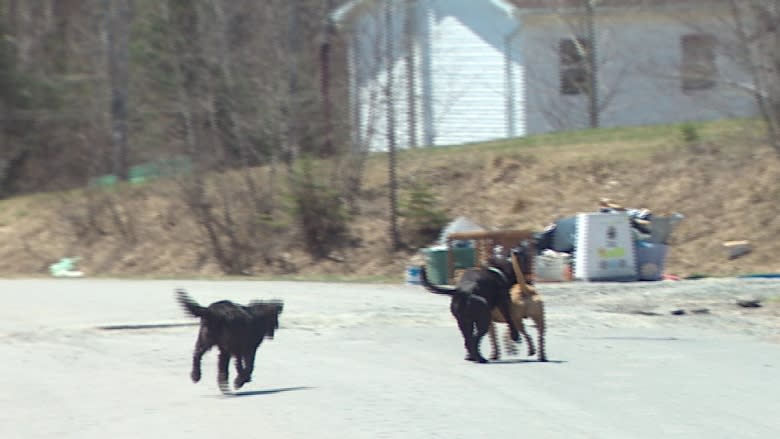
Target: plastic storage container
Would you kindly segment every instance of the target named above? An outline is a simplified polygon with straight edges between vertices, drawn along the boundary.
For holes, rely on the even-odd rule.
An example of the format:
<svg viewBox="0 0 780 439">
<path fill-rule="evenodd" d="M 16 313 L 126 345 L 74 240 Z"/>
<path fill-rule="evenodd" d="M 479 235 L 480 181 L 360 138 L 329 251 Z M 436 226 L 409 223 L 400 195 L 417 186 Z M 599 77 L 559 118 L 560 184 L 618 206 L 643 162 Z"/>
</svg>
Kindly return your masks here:
<svg viewBox="0 0 780 439">
<path fill-rule="evenodd" d="M 418 265 L 407 265 L 405 271 L 405 283 L 408 285 L 421 285 L 421 267 Z"/>
<path fill-rule="evenodd" d="M 574 277 L 579 280 L 592 281 L 632 281 L 637 280 L 637 271 L 634 242 L 631 231 L 628 215 L 622 212 L 614 213 L 582 213 L 577 215 L 577 233 L 574 267 Z"/>
<path fill-rule="evenodd" d="M 536 255 L 534 265 L 534 280 L 538 282 L 559 282 L 572 280 L 571 257 L 568 255 L 547 256 L 549 255 Z"/>
<path fill-rule="evenodd" d="M 651 233 L 650 240 L 652 243 L 667 244 L 671 234 L 676 227 L 678 223 L 684 219 L 684 215 L 676 213 L 667 217 L 653 216 L 650 221 L 650 225 Z"/>
<path fill-rule="evenodd" d="M 663 275 L 665 260 L 668 249 L 668 245 L 646 241 L 636 241 L 636 252 L 638 279 L 648 281 L 661 280 Z"/>
</svg>

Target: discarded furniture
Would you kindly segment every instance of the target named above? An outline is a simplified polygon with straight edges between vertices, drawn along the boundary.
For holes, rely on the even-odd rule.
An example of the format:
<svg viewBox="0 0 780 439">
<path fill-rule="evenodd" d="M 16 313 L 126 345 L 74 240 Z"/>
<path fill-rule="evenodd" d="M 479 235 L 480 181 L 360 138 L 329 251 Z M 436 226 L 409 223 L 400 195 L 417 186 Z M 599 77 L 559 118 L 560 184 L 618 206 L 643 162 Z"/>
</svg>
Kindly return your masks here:
<svg viewBox="0 0 780 439">
<path fill-rule="evenodd" d="M 475 252 L 475 264 L 480 265 L 486 263 L 490 257 L 494 255 L 497 248 L 499 248 L 502 255 L 508 258 L 511 250 L 523 241 L 528 241 L 530 245 L 529 249 L 529 257 L 536 253 L 533 245 L 535 232 L 528 230 L 498 230 L 496 231 L 478 231 L 458 232 L 450 233 L 447 237 L 446 241 L 447 251 L 448 280 L 450 284 L 454 284 L 455 272 L 455 259 L 453 255 L 454 243 L 457 241 L 473 241 Z M 532 269 L 525 275 L 529 280 L 533 278 Z"/>
</svg>

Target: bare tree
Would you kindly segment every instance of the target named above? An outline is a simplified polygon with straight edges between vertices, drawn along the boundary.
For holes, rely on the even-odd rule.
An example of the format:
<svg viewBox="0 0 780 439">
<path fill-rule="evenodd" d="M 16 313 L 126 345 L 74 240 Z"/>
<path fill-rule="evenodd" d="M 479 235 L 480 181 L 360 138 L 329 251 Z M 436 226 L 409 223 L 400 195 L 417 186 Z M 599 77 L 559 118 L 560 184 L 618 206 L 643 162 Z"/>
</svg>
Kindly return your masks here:
<svg viewBox="0 0 780 439">
<path fill-rule="evenodd" d="M 132 24 L 133 10 L 133 0 L 104 0 L 106 15 L 107 54 L 109 80 L 111 92 L 110 110 L 111 118 L 111 135 L 113 151 L 113 173 L 123 180 L 127 180 L 129 167 L 128 158 L 128 94 L 129 72 L 129 50 L 130 28 Z"/>
<path fill-rule="evenodd" d="M 574 2 L 567 0 L 552 0 L 545 5 L 555 19 L 561 38 L 554 41 L 534 41 L 528 46 L 540 51 L 526 54 L 538 61 L 524 65 L 528 81 L 534 83 L 539 93 L 531 97 L 543 115 L 546 123 L 555 131 L 586 127 L 597 128 L 601 126 L 602 115 L 611 109 L 615 98 L 631 70 L 631 66 L 625 62 L 625 54 L 621 53 L 606 26 L 610 19 L 609 15 L 600 12 L 601 0 L 581 0 Z M 551 66 L 559 66 L 558 75 L 551 75 Z"/>
<path fill-rule="evenodd" d="M 339 39 L 326 17 L 338 1 L 300 0 L 230 0 L 0 0 L 0 22 L 14 33 L 0 29 L 0 82 L 13 78 L 11 82 L 0 84 L 0 141 L 14 145 L 0 150 L 0 191 L 10 188 L 9 181 L 29 182 L 31 172 L 49 187 L 77 186 L 97 182 L 111 184 L 110 173 L 126 180 L 134 169 L 153 168 L 174 157 L 192 163 L 191 174 L 179 176 L 181 197 L 202 232 L 201 237 L 224 272 L 242 273 L 258 259 L 268 264 L 274 254 L 275 245 L 294 227 L 317 228 L 317 223 L 302 218 L 326 217 L 331 212 L 342 212 L 348 194 L 358 192 L 364 151 L 355 152 L 344 139 L 346 108 L 340 107 L 343 83 L 337 65 Z M 96 237 L 118 233 L 131 241 L 138 233 L 131 209 L 109 193 L 93 186 L 79 205 L 65 220 L 74 224 L 74 236 L 93 230 Z M 297 189 L 297 159 L 305 157 L 319 160 L 317 171 Z M 329 219 L 331 230 L 346 230 L 348 216 L 339 214 Z M 284 202 L 285 189 L 299 197 L 296 208 Z M 326 256 L 338 236 L 331 234 L 334 239 L 315 251 Z M 321 203 L 314 203 L 302 195 L 323 195 Z M 31 85 L 44 84 L 40 91 Z"/>
<path fill-rule="evenodd" d="M 775 0 L 752 0 L 746 1 L 728 0 L 734 24 L 736 44 L 737 49 L 734 53 L 748 72 L 752 81 L 750 89 L 755 99 L 761 115 L 766 124 L 769 141 L 776 153 L 780 156 L 780 28 L 780 5 Z"/>
<path fill-rule="evenodd" d="M 396 124 L 395 103 L 395 83 L 393 68 L 394 47 L 393 24 L 393 10 L 390 2 L 386 2 L 384 7 L 385 21 L 385 48 L 387 81 L 384 88 L 386 108 L 386 119 L 388 151 L 389 209 L 390 222 L 389 233 L 392 248 L 396 250 L 401 247 L 401 243 L 398 228 L 398 202 L 397 162 Z"/>
<path fill-rule="evenodd" d="M 0 44 L 0 71 L 5 71 L 0 89 L 0 108 L 4 109 L 0 129 L 9 140 L 0 154 L 0 165 L 5 181 L 6 194 L 84 184 L 85 150 L 88 146 L 84 139 L 91 134 L 86 127 L 95 115 L 93 106 L 84 104 L 90 101 L 94 89 L 86 85 L 96 85 L 94 57 L 86 56 L 83 49 L 99 42 L 99 35 L 90 29 L 88 37 L 83 31 L 91 25 L 98 14 L 88 12 L 87 2 L 95 9 L 94 0 L 77 0 L 28 2 L 7 0 L 0 7 L 4 12 L 0 25 L 2 37 Z M 101 73 L 105 61 L 101 59 Z"/>
<path fill-rule="evenodd" d="M 274 262 L 276 245 L 295 224 L 301 228 L 301 236 L 312 236 L 304 242 L 316 244 L 309 249 L 315 258 L 328 256 L 330 250 L 346 242 L 340 230 L 347 218 L 340 216 L 342 197 L 337 195 L 345 176 L 338 174 L 341 151 L 327 157 L 318 147 L 326 145 L 328 121 L 322 101 L 322 80 L 316 51 L 303 50 L 316 47 L 304 36 L 306 32 L 317 33 L 322 29 L 322 19 L 308 9 L 280 2 L 260 6 L 248 1 L 201 0 L 193 2 L 169 0 L 163 11 L 168 18 L 169 53 L 172 64 L 181 143 L 194 160 L 196 172 L 181 181 L 181 194 L 214 257 L 224 272 L 235 274 L 246 272 L 258 257 L 266 264 Z M 318 157 L 335 170 L 329 176 L 311 172 L 298 174 L 296 162 Z M 284 185 L 288 187 L 293 206 L 290 211 L 275 201 Z M 283 171 L 276 168 L 279 162 L 288 164 Z M 268 165 L 268 172 L 258 169 L 257 165 Z M 297 29 L 288 29 L 291 19 Z M 294 51 L 289 50 L 292 37 Z M 287 180 L 280 174 L 287 171 Z M 321 228 L 324 220 L 329 227 Z"/>
<path fill-rule="evenodd" d="M 672 10 L 675 19 L 692 32 L 682 38 L 683 62 L 677 73 L 657 72 L 657 76 L 668 76 L 681 80 L 683 91 L 695 94 L 702 89 L 711 90 L 713 96 L 717 95 L 721 99 L 713 99 L 709 104 L 713 110 L 720 112 L 725 116 L 733 116 L 733 103 L 738 101 L 747 104 L 751 102 L 765 126 L 768 144 L 780 155 L 780 36 L 777 23 L 780 18 L 780 4 L 773 0 L 721 0 L 709 2 L 694 2 L 694 7 L 707 10 L 706 20 L 702 20 L 694 8 L 687 10 Z M 686 63 L 686 51 L 691 59 Z M 744 111 L 738 114 L 744 117 Z"/>
<path fill-rule="evenodd" d="M 598 82 L 599 74 L 597 58 L 596 30 L 595 15 L 595 10 L 598 0 L 586 0 L 585 4 L 587 28 L 587 37 L 591 44 L 586 48 L 579 45 L 578 50 L 582 55 L 583 51 L 586 59 L 586 70 L 588 73 L 588 80 L 586 90 L 588 97 L 588 112 L 590 128 L 599 128 L 599 91 Z"/>
<path fill-rule="evenodd" d="M 227 16 L 219 0 L 185 3 L 174 0 L 161 6 L 170 26 L 169 35 L 176 94 L 185 149 L 195 162 L 194 173 L 179 179 L 181 197 L 200 229 L 213 257 L 224 273 L 231 274 L 246 273 L 258 248 L 257 241 L 262 235 L 256 233 L 258 197 L 253 178 L 248 172 L 246 142 L 233 100 L 235 94 L 231 53 L 227 40 Z M 239 159 L 239 168 L 244 176 L 243 184 L 237 184 L 229 175 L 216 175 L 207 179 L 207 173 L 212 170 L 225 171 L 231 168 L 232 161 L 227 155 L 229 149 L 219 145 L 226 141 L 235 141 Z M 227 137 L 220 136 L 221 107 L 225 113 Z"/>
<path fill-rule="evenodd" d="M 388 214 L 388 240 L 391 248 L 398 249 L 402 247 L 398 225 L 399 210 L 398 201 L 399 184 L 397 180 L 397 149 L 408 144 L 406 136 L 407 130 L 399 130 L 400 126 L 407 124 L 414 128 L 417 115 L 413 114 L 415 97 L 414 90 L 414 54 L 413 36 L 408 33 L 413 30 L 413 19 L 410 8 L 414 6 L 414 1 L 406 0 L 402 2 L 383 1 L 378 8 L 363 17 L 357 23 L 346 23 L 341 29 L 341 33 L 349 47 L 350 107 L 351 155 L 356 173 L 352 174 L 353 185 L 359 184 L 364 161 L 372 147 L 379 142 L 387 146 Z M 402 103 L 411 105 L 404 114 L 400 114 L 396 104 Z M 404 59 L 404 68 L 399 70 L 396 60 Z M 403 97 L 398 91 L 402 87 L 407 87 L 407 91 Z M 371 83 L 367 85 L 362 82 L 371 77 Z M 403 36 L 399 35 L 399 30 L 408 32 Z"/>
</svg>

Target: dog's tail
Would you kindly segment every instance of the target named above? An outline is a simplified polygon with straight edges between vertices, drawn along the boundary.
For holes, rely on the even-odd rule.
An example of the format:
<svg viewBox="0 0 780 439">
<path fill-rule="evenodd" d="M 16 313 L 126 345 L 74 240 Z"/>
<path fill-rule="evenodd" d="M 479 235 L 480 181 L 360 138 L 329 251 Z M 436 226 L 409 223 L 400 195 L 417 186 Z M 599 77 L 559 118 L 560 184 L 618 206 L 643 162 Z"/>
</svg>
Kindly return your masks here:
<svg viewBox="0 0 780 439">
<path fill-rule="evenodd" d="M 443 287 L 432 284 L 427 277 L 426 267 L 422 266 L 420 274 L 421 284 L 429 291 L 433 293 L 453 296 L 461 293 L 457 289 L 453 288 Z"/>
<path fill-rule="evenodd" d="M 184 289 L 176 289 L 175 293 L 177 300 L 187 313 L 195 317 L 203 317 L 206 313 L 206 308 L 201 306 L 195 301 L 190 297 Z"/>
</svg>

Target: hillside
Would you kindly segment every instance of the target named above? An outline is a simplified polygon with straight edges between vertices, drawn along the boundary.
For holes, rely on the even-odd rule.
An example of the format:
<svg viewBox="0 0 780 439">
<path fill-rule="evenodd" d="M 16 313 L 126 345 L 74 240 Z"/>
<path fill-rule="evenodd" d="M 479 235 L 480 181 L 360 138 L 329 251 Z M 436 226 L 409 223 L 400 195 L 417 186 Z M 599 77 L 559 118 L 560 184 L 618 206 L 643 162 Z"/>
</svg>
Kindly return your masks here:
<svg viewBox="0 0 780 439">
<path fill-rule="evenodd" d="M 780 222 L 777 205 L 780 200 L 780 161 L 759 139 L 756 127 L 746 122 L 725 121 L 698 125 L 686 135 L 680 126 L 588 131 L 531 137 L 486 144 L 405 151 L 399 155 L 398 177 L 403 189 L 416 182 L 428 186 L 450 218 L 464 216 L 488 228 L 540 230 L 557 218 L 598 210 L 598 199 L 606 196 L 628 207 L 645 208 L 659 214 L 682 213 L 686 218 L 674 232 L 665 272 L 682 276 L 702 274 L 719 276 L 763 272 L 780 272 Z M 170 198 L 173 192 L 161 181 L 117 191 L 127 209 L 134 212 L 133 228 L 138 232 L 136 242 L 129 244 L 108 228 L 78 240 L 67 215 L 85 209 L 85 203 L 73 194 L 41 194 L 0 201 L 0 274 L 7 276 L 45 276 L 48 265 L 65 256 L 80 256 L 80 268 L 91 276 L 209 277 L 221 274 L 197 233 L 197 226 Z M 255 263 L 251 272 L 259 277 L 316 278 L 402 281 L 404 268 L 416 250 L 389 251 L 386 156 L 379 154 L 370 159 L 365 171 L 363 191 L 359 194 L 360 212 L 351 228 L 356 245 L 325 261 L 313 261 L 301 251 L 294 234 L 286 235 L 287 242 L 277 242 L 274 261 Z M 723 241 L 746 239 L 754 245 L 751 254 L 729 261 L 722 245 Z"/>
</svg>

